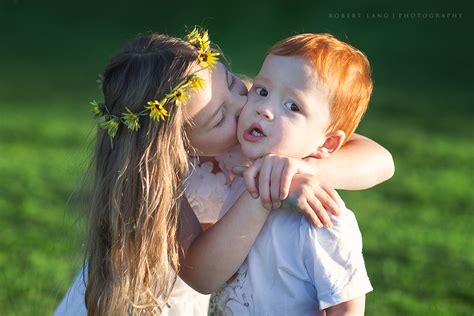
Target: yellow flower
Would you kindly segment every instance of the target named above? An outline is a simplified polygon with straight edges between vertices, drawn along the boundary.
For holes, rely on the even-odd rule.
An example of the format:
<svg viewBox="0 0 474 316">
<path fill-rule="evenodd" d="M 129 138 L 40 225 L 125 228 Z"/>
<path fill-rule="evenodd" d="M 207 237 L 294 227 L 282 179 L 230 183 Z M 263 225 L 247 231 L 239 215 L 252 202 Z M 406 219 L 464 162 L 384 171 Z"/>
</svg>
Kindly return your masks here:
<svg viewBox="0 0 474 316">
<path fill-rule="evenodd" d="M 205 31 L 201 37 L 199 39 L 199 46 L 200 50 L 205 51 L 207 51 L 210 47 L 210 42 L 208 34 L 208 31 Z"/>
<path fill-rule="evenodd" d="M 144 107 L 150 110 L 150 111 L 149 115 L 152 120 L 160 121 L 158 120 L 165 120 L 165 118 L 169 115 L 167 111 L 164 107 L 165 103 L 166 103 L 166 99 L 164 99 L 160 102 L 156 100 L 147 102 L 148 106 Z"/>
<path fill-rule="evenodd" d="M 178 106 L 185 105 L 189 97 L 189 96 L 186 90 L 185 91 L 185 87 L 181 87 L 177 89 L 170 94 L 170 102 L 175 102 L 176 106 Z"/>
<path fill-rule="evenodd" d="M 158 120 L 158 122 L 161 118 L 161 120 L 165 120 L 166 117 L 169 116 L 169 115 L 166 109 L 162 107 L 158 107 L 160 108 L 156 108 L 150 112 L 150 115 L 151 119 Z"/>
<path fill-rule="evenodd" d="M 198 55 L 198 59 L 201 65 L 202 66 L 207 68 L 208 67 L 212 69 L 217 63 L 219 54 L 218 52 L 212 50 L 204 51 L 201 50 Z"/>
<path fill-rule="evenodd" d="M 195 45 L 200 41 L 201 36 L 199 31 L 197 27 L 194 27 L 193 31 L 186 36 L 187 40 L 190 44 Z"/>
<path fill-rule="evenodd" d="M 100 124 L 101 127 L 106 130 L 110 137 L 114 138 L 116 134 L 119 126 L 119 123 L 117 119 L 116 118 L 112 118 L 109 120 L 105 121 L 105 122 Z"/>
<path fill-rule="evenodd" d="M 136 114 L 132 112 L 127 108 L 126 107 L 127 111 L 126 113 L 122 113 L 125 124 L 129 129 L 133 131 L 137 131 L 140 127 L 139 122 L 139 116 Z"/>
<path fill-rule="evenodd" d="M 205 80 L 200 77 L 196 75 L 195 75 L 189 80 L 189 84 L 193 90 L 197 92 L 201 90 L 201 89 L 205 87 Z"/>
<path fill-rule="evenodd" d="M 145 108 L 149 108 L 154 106 L 159 107 L 160 107 L 164 106 L 165 100 L 163 100 L 160 102 L 156 100 L 152 101 L 148 101 L 147 103 L 148 105 L 149 106 Z"/>
</svg>

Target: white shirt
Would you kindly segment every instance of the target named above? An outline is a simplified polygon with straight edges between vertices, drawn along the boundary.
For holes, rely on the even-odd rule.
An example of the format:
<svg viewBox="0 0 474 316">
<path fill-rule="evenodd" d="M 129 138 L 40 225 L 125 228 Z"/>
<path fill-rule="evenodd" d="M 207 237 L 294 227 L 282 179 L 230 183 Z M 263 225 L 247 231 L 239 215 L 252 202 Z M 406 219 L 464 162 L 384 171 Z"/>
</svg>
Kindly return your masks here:
<svg viewBox="0 0 474 316">
<path fill-rule="evenodd" d="M 315 315 L 315 312 L 360 296 L 372 290 L 366 271 L 362 254 L 362 240 L 359 228 L 354 215 L 341 201 L 342 214 L 338 217 L 331 217 L 333 228 L 316 228 L 304 215 L 291 211 L 272 211 L 245 261 L 240 268 L 236 276 L 211 299 L 210 314 L 239 315 Z"/>
<path fill-rule="evenodd" d="M 213 167 L 211 162 L 195 165 L 188 180 L 188 185 L 185 193 L 192 208 L 201 223 L 214 223 L 224 215 L 235 203 L 245 189 L 243 182 L 231 182 L 227 176 L 233 166 L 245 165 L 246 160 L 242 155 L 240 151 L 240 147 L 235 147 L 227 153 L 216 158 L 223 173 L 212 174 Z M 179 315 L 191 315 L 196 316 L 200 315 L 204 316 L 208 314 L 209 295 L 204 295 L 199 293 L 187 285 L 183 280 L 178 277 L 169 299 L 168 304 L 164 309 L 160 315 L 164 316 Z M 85 303 L 85 295 L 87 275 L 87 269 L 83 268 L 77 275 L 72 285 L 61 301 L 54 314 L 56 316 L 82 316 L 87 315 Z"/>
</svg>

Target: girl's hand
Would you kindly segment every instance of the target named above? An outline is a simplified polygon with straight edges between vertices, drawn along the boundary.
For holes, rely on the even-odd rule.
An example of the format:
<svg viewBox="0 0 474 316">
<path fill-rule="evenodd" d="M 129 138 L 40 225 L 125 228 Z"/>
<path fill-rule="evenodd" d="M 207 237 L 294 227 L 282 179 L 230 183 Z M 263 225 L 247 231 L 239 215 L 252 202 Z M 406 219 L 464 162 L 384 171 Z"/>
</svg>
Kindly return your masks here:
<svg viewBox="0 0 474 316">
<path fill-rule="evenodd" d="M 269 154 L 254 161 L 252 165 L 246 169 L 238 167 L 233 169 L 234 174 L 243 176 L 248 192 L 255 198 L 260 197 L 261 201 L 265 208 L 270 209 L 280 208 L 281 202 L 287 198 L 291 182 L 295 174 L 300 173 L 314 174 L 315 170 L 310 164 L 302 160 L 278 155 Z"/>
<path fill-rule="evenodd" d="M 324 226 L 328 227 L 332 227 L 332 223 L 328 215 L 328 212 L 336 216 L 340 215 L 339 201 L 340 201 L 339 197 L 334 189 L 326 185 L 322 182 L 316 176 L 307 174 L 296 174 L 293 178 L 289 190 L 289 196 L 283 203 L 281 208 L 296 210 L 300 211 L 306 215 L 314 224 L 320 228 Z"/>
</svg>

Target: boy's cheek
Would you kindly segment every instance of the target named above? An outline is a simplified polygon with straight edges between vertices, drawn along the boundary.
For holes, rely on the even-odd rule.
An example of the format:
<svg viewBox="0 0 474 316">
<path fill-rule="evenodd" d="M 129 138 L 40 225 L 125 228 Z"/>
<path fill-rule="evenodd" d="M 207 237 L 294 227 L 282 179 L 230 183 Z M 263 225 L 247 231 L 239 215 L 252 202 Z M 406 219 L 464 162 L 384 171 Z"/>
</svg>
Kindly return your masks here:
<svg viewBox="0 0 474 316">
<path fill-rule="evenodd" d="M 245 103 L 243 109 L 242 107 L 242 112 L 245 112 L 252 111 L 252 110 L 255 106 L 255 100 L 254 96 L 249 94 L 247 97 L 247 102 Z"/>
<path fill-rule="evenodd" d="M 241 137 L 240 136 L 241 130 L 242 132 L 244 122 L 243 122 L 244 120 L 242 115 L 241 114 L 238 118 L 237 128 L 236 132 L 237 134 L 237 138 Z"/>
</svg>

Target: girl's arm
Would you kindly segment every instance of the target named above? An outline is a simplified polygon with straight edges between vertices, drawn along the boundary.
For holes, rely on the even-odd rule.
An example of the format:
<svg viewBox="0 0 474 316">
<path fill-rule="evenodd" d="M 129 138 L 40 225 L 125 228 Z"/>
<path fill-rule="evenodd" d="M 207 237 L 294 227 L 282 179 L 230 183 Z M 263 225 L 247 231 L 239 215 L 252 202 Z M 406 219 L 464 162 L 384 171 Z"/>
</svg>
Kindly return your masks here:
<svg viewBox="0 0 474 316">
<path fill-rule="evenodd" d="M 304 161 L 313 167 L 313 173 L 320 176 L 324 181 L 335 189 L 350 190 L 360 190 L 367 189 L 383 182 L 391 178 L 394 173 L 394 164 L 393 159 L 389 151 L 374 141 L 361 135 L 355 134 L 335 153 L 326 159 L 305 158 Z"/>
<path fill-rule="evenodd" d="M 279 207 L 282 200 L 286 200 L 291 182 L 295 174 L 310 174 L 317 177 L 328 186 L 336 189 L 351 190 L 360 190 L 372 187 L 392 177 L 394 172 L 394 165 L 391 153 L 375 142 L 363 136 L 355 134 L 338 150 L 328 157 L 319 159 L 312 157 L 308 157 L 303 160 L 276 155 L 268 155 L 257 160 L 248 168 L 234 168 L 236 173 L 242 173 L 245 180 L 247 189 L 254 197 L 260 197 L 264 206 L 270 209 Z"/>
</svg>

